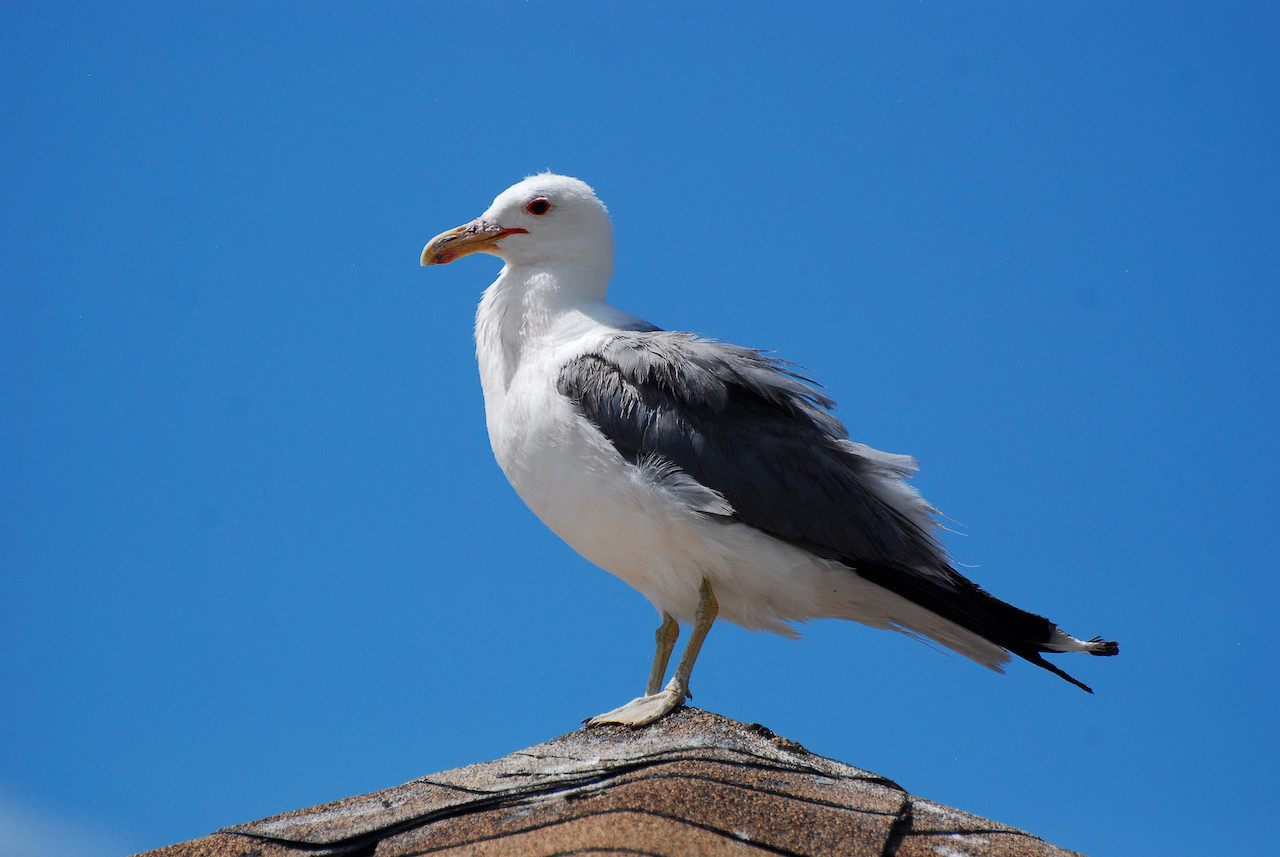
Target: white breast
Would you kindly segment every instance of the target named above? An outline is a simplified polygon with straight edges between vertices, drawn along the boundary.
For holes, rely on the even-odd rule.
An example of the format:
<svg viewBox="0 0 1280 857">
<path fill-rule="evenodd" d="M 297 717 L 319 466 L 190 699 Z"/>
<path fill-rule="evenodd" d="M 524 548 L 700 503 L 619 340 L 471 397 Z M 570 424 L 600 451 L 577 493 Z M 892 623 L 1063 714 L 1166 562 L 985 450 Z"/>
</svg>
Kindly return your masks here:
<svg viewBox="0 0 1280 857">
<path fill-rule="evenodd" d="M 529 308 L 520 300 L 529 290 L 509 287 L 505 273 L 486 292 L 477 314 L 476 339 L 489 435 L 495 457 L 517 493 L 542 522 L 586 559 L 617 576 L 647 597 L 659 611 L 691 624 L 702 579 L 710 580 L 719 603 L 720 617 L 749 629 L 798 636 L 788 623 L 837 616 L 881 628 L 906 627 L 925 633 L 988 664 L 1003 652 L 964 631 L 934 626 L 943 620 L 837 564 L 778 540 L 750 526 L 699 513 L 645 469 L 631 463 L 556 389 L 560 368 L 636 319 L 601 302 Z"/>
</svg>

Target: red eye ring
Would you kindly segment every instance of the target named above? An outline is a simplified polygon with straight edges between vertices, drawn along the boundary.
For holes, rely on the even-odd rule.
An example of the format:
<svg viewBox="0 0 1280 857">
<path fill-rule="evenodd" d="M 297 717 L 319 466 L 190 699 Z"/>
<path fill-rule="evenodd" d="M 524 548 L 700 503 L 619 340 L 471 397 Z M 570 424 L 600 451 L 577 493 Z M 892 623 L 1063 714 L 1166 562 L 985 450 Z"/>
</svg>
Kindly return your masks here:
<svg viewBox="0 0 1280 857">
<path fill-rule="evenodd" d="M 536 216 L 541 216 L 547 214 L 552 208 L 551 203 L 545 198 L 540 197 L 532 200 L 524 207 L 526 211 Z"/>
</svg>

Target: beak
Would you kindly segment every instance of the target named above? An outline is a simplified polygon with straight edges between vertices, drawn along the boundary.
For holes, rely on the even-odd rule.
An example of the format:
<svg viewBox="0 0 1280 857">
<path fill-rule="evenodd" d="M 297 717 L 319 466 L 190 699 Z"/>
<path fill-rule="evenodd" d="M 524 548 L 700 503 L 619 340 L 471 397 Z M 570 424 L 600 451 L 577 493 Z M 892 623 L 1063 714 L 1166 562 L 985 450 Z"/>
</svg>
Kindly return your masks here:
<svg viewBox="0 0 1280 857">
<path fill-rule="evenodd" d="M 421 257 L 421 265 L 446 264 L 458 258 L 478 252 L 491 251 L 498 241 L 512 234 L 528 232 L 521 228 L 504 228 L 483 220 L 476 220 L 440 234 L 429 241 L 423 249 Z"/>
</svg>

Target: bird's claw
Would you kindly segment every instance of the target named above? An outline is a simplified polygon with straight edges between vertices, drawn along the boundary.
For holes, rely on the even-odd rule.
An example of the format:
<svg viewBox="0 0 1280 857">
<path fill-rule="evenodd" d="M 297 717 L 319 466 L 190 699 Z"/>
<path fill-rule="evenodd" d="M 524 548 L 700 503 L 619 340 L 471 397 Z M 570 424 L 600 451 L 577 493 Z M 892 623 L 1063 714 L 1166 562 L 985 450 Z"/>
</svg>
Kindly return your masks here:
<svg viewBox="0 0 1280 857">
<path fill-rule="evenodd" d="M 588 727 L 616 724 L 639 728 L 650 724 L 681 708 L 688 693 L 686 689 L 669 686 L 658 693 L 639 697 L 620 707 L 584 721 Z"/>
</svg>

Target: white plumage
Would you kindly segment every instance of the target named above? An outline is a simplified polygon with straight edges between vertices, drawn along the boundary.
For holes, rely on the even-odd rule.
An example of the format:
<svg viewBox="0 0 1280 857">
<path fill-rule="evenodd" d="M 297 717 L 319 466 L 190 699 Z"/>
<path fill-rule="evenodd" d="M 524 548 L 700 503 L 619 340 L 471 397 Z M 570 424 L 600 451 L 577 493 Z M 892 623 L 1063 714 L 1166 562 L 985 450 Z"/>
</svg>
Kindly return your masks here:
<svg viewBox="0 0 1280 857">
<path fill-rule="evenodd" d="M 998 601 L 956 573 L 932 535 L 932 510 L 904 480 L 916 470 L 913 458 L 880 452 L 847 440 L 843 426 L 827 413 L 830 402 L 781 363 L 747 349 L 664 331 L 605 302 L 614 251 L 608 212 L 585 183 L 545 173 L 528 178 L 499 195 L 481 218 L 433 238 L 423 251 L 422 264 L 441 264 L 477 251 L 497 255 L 506 265 L 481 300 L 476 319 L 476 343 L 489 435 L 496 459 L 516 491 L 541 520 L 584 557 L 616 575 L 648 597 L 664 618 L 646 696 L 590 722 L 650 723 L 683 703 L 697 650 L 716 615 L 745 627 L 796 636 L 788 623 L 830 616 L 925 635 L 995 670 L 1013 652 L 1080 684 L 1038 656 L 1041 651 L 1073 651 L 1114 655 L 1116 644 L 1073 639 L 1042 618 Z M 671 684 L 659 691 L 679 621 L 696 628 Z"/>
</svg>

